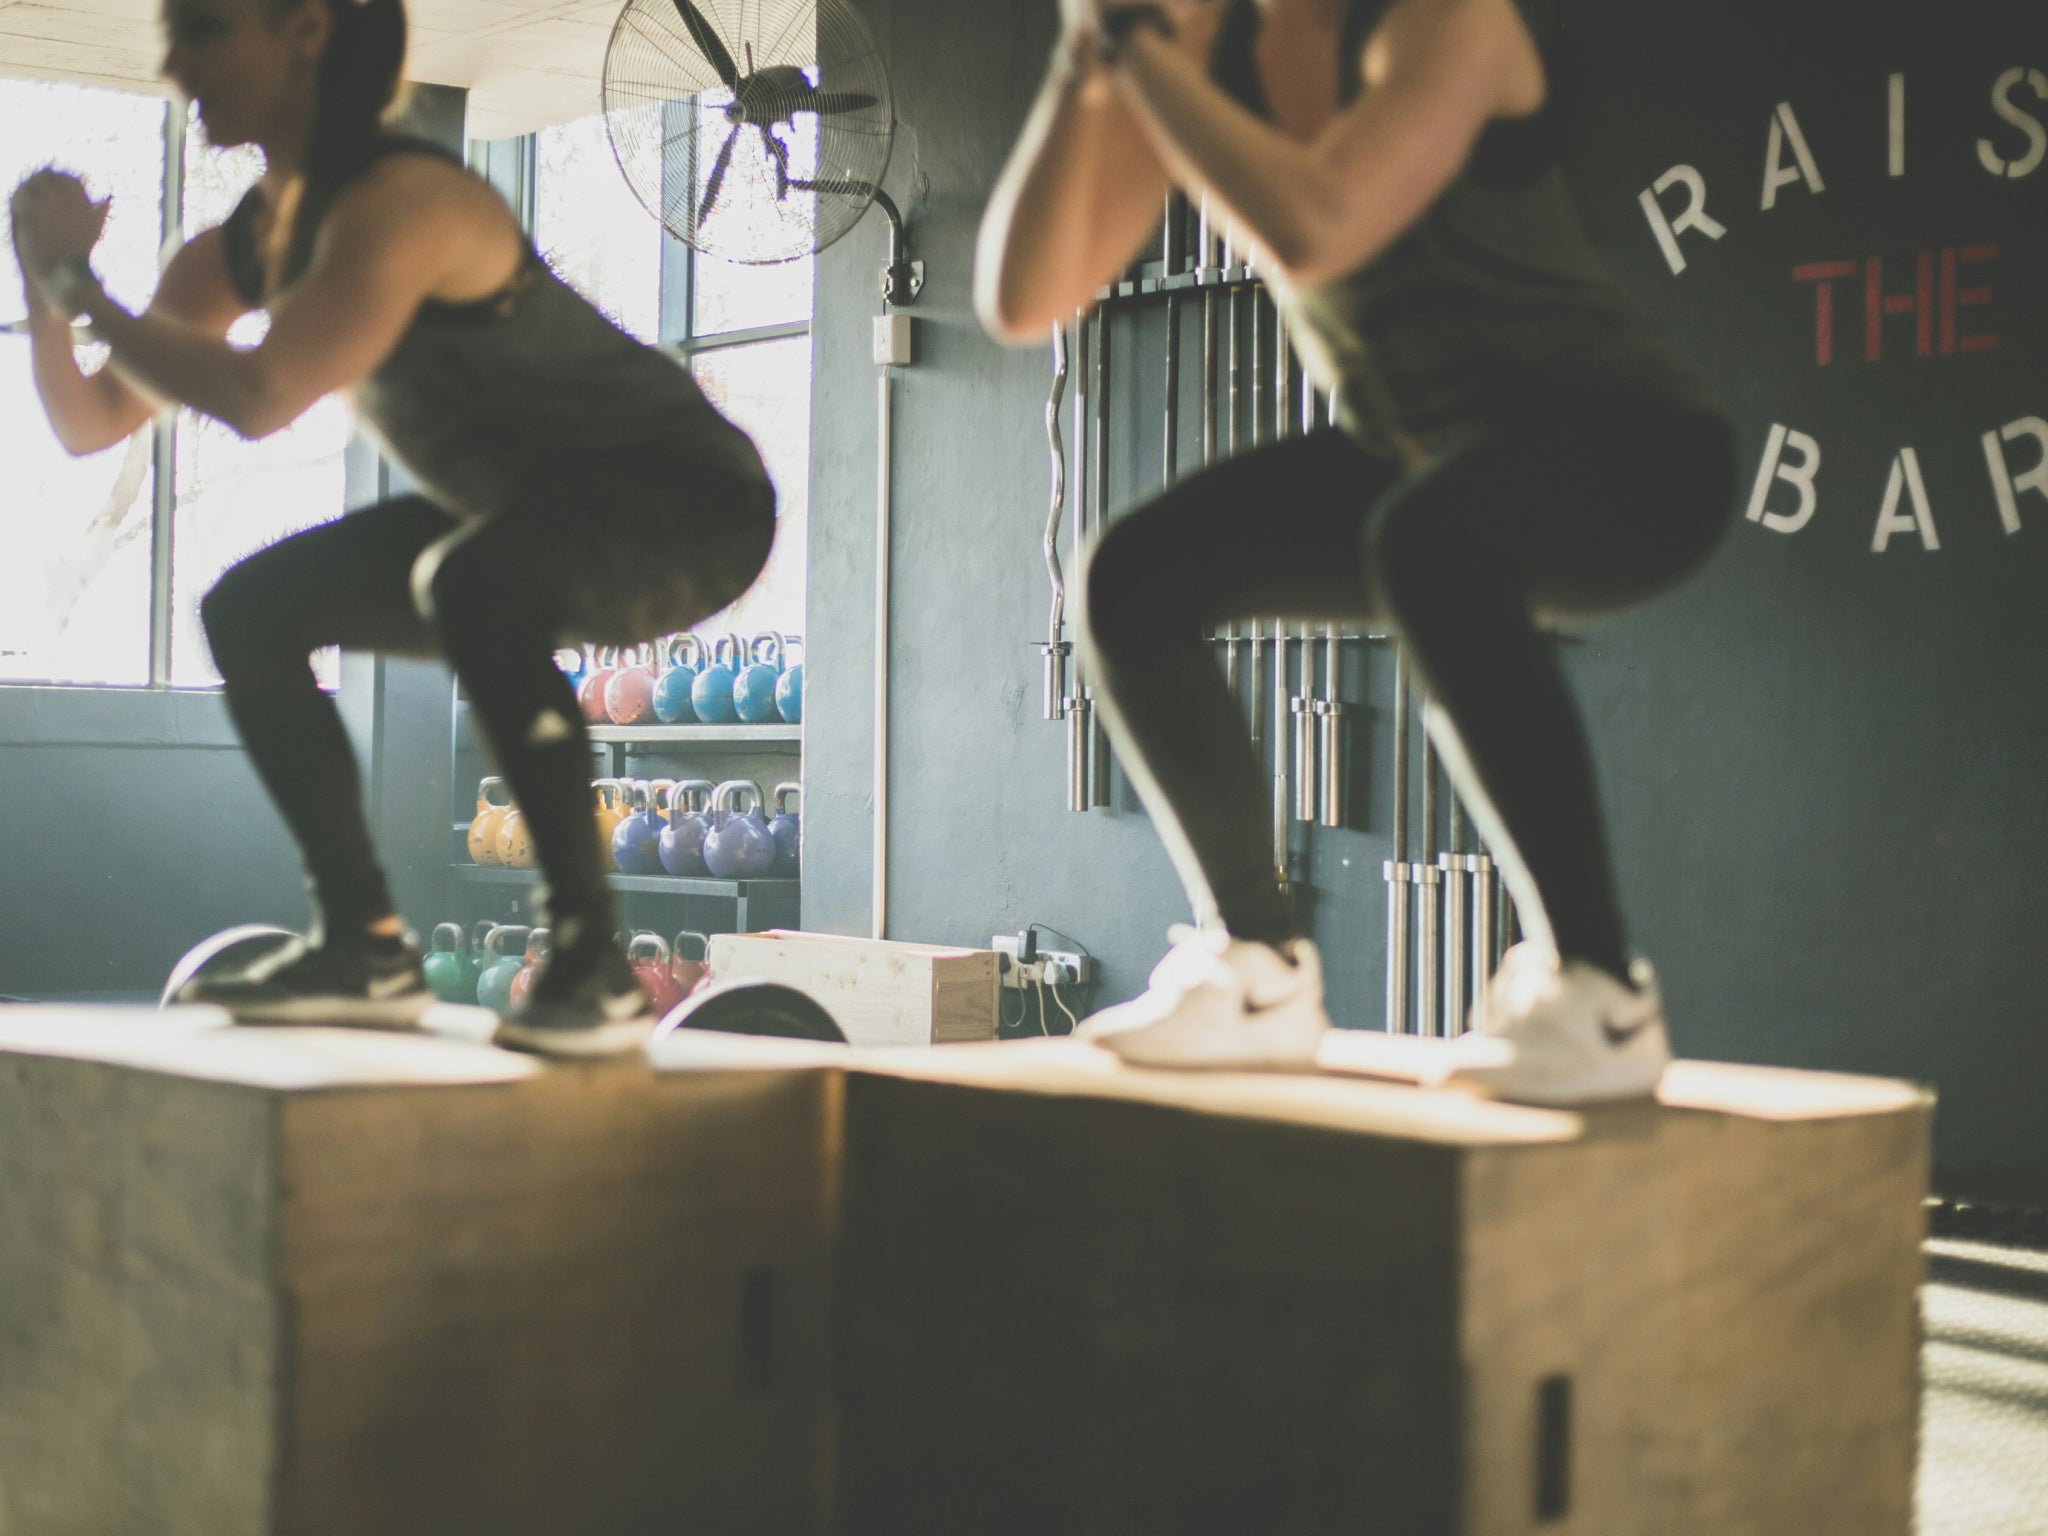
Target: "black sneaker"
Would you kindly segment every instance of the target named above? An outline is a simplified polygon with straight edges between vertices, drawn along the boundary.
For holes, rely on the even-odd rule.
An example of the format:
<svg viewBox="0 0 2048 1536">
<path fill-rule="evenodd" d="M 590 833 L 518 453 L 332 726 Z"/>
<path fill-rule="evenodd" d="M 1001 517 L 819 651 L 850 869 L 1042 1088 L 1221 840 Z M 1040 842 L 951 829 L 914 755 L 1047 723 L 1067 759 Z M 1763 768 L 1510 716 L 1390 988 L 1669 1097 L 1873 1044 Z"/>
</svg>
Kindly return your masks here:
<svg viewBox="0 0 2048 1536">
<path fill-rule="evenodd" d="M 424 1013 L 438 1001 L 424 975 L 421 958 L 410 939 L 366 935 L 348 940 L 294 940 L 240 972 L 223 977 L 197 977 L 180 992 L 175 1001 L 224 1007 L 239 1023 L 323 1025 L 402 1030 L 417 1029 Z"/>
<path fill-rule="evenodd" d="M 523 1003 L 499 1025 L 493 1040 L 500 1046 L 550 1057 L 580 1059 L 626 1054 L 645 1045 L 657 1021 L 653 1008 L 623 955 L 606 939 L 600 941 L 601 951 L 582 964 L 558 951 L 540 975 Z"/>
</svg>

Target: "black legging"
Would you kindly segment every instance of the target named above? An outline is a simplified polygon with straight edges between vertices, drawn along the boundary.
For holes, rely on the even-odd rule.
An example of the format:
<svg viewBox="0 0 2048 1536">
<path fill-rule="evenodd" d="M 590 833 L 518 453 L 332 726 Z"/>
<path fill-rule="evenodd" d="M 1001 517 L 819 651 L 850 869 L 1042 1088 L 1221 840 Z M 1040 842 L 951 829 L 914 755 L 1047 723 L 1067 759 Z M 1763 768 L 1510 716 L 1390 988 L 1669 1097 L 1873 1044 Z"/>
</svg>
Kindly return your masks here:
<svg viewBox="0 0 2048 1536">
<path fill-rule="evenodd" d="M 467 691 L 490 752 L 520 805 L 547 885 L 550 918 L 610 942 L 612 903 L 590 807 L 590 746 L 586 724 L 552 652 L 564 641 L 631 642 L 686 628 L 734 601 L 758 575 L 773 539 L 774 497 L 767 485 L 719 481 L 675 464 L 611 460 L 534 488 L 525 506 L 506 515 L 463 520 L 422 495 L 394 499 L 282 540 L 230 568 L 202 601 L 202 617 L 233 717 L 262 778 L 302 850 L 325 932 L 355 931 L 394 911 L 364 814 L 357 766 L 334 701 L 318 687 L 308 658 L 327 644 L 449 661 Z"/>
<path fill-rule="evenodd" d="M 1275 870 L 1265 777 L 1207 638 L 1222 623 L 1254 616 L 1354 621 L 1396 629 L 1431 703 L 1425 720 L 1453 781 L 1501 864 L 1528 933 L 1549 939 L 1562 954 L 1623 974 L 1628 957 L 1584 734 L 1557 661 L 1534 621 L 1611 613 L 1670 587 L 1705 562 L 1729 521 L 1734 480 L 1733 436 L 1721 418 L 1624 398 L 1552 398 L 1411 477 L 1331 430 L 1253 450 L 1180 483 L 1112 525 L 1086 567 L 1084 636 L 1117 752 L 1166 843 L 1201 921 L 1219 920 L 1237 937 L 1282 944 L 1300 932 Z"/>
</svg>

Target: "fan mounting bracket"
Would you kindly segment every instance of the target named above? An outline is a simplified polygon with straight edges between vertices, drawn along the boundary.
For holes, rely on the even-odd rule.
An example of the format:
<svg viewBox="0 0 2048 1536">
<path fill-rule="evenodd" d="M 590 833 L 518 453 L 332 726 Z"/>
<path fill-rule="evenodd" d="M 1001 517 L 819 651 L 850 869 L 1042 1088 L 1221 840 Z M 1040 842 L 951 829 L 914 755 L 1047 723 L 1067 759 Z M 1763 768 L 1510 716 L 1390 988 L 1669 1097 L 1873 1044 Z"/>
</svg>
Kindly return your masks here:
<svg viewBox="0 0 2048 1536">
<path fill-rule="evenodd" d="M 883 270 L 880 281 L 881 296 L 886 304 L 893 306 L 905 306 L 915 302 L 921 294 L 925 280 L 926 264 L 922 259 L 894 262 Z"/>
</svg>

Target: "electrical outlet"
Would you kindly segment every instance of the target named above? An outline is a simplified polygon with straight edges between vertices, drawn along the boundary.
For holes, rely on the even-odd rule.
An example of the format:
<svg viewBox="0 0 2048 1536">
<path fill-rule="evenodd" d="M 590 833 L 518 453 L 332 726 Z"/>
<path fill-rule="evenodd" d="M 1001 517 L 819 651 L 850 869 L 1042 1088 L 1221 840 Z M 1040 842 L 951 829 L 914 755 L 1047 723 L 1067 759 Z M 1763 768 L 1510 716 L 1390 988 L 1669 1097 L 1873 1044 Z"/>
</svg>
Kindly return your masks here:
<svg viewBox="0 0 2048 1536">
<path fill-rule="evenodd" d="M 1094 963 L 1091 957 L 1074 952 L 1041 948 L 1037 950 L 1035 959 L 1028 963 L 1021 960 L 1021 935 L 1012 933 L 993 936 L 989 947 L 1001 957 L 1001 987 L 1008 989 L 1022 989 L 1042 983 L 1049 986 L 1086 986 L 1094 981 Z"/>
</svg>

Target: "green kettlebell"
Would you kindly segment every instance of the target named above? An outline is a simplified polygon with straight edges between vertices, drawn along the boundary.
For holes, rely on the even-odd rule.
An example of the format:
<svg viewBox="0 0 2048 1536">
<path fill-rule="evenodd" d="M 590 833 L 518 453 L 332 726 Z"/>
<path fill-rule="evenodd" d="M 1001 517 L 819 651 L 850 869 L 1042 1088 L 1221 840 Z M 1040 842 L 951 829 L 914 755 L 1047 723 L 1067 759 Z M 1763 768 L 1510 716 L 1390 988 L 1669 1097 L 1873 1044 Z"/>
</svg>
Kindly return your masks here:
<svg viewBox="0 0 2048 1536">
<path fill-rule="evenodd" d="M 463 1001 L 473 1003 L 477 1001 L 477 988 L 492 959 L 486 947 L 490 933 L 498 926 L 495 919 L 481 919 L 472 925 L 469 938 L 469 951 L 466 958 L 470 979 L 469 994 Z"/>
<path fill-rule="evenodd" d="M 525 963 L 525 948 L 532 929 L 526 926 L 504 925 L 492 929 L 485 946 L 491 957 L 490 963 L 479 982 L 477 1001 L 483 1007 L 502 1016 L 511 1010 L 511 986 Z"/>
<path fill-rule="evenodd" d="M 423 958 L 423 970 L 432 990 L 441 1001 L 460 1004 L 474 1001 L 475 975 L 463 950 L 464 942 L 461 928 L 453 923 L 442 923 L 433 930 L 430 952 Z"/>
</svg>

